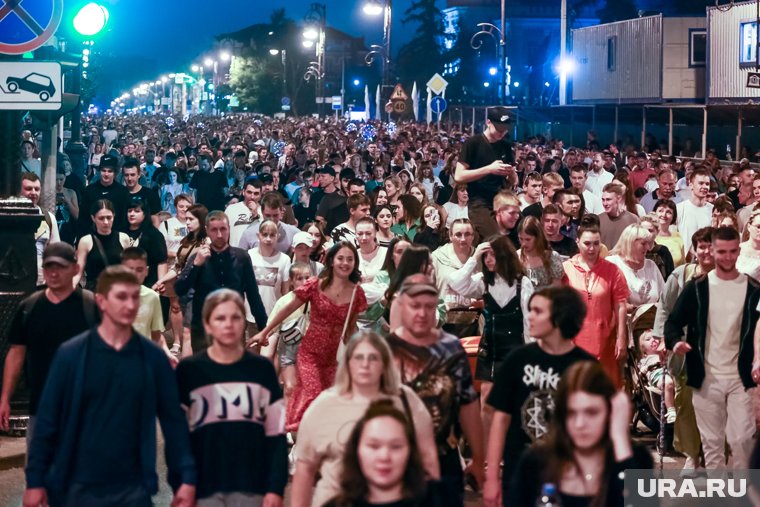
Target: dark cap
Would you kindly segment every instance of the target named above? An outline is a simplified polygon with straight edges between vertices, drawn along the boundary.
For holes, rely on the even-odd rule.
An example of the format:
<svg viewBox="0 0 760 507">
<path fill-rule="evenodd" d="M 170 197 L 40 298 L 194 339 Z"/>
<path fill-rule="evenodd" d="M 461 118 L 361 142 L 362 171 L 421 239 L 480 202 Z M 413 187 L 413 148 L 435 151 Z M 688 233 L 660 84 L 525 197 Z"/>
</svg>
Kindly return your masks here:
<svg viewBox="0 0 760 507">
<path fill-rule="evenodd" d="M 332 176 L 336 175 L 335 169 L 330 165 L 325 165 L 317 170 L 318 175 L 319 174 L 328 174 Z"/>
<path fill-rule="evenodd" d="M 488 110 L 487 117 L 492 123 L 497 124 L 508 125 L 511 121 L 511 116 L 509 110 L 505 107 L 498 106 L 498 107 L 489 108 Z"/>
<path fill-rule="evenodd" d="M 51 243 L 44 249 L 43 256 L 43 266 L 49 263 L 53 263 L 65 266 L 69 266 L 76 263 L 76 252 L 73 246 L 65 242 L 54 242 L 56 243 Z"/>
<path fill-rule="evenodd" d="M 263 173 L 258 176 L 258 179 L 264 184 L 268 184 L 273 183 L 273 178 L 271 174 L 269 173 Z"/>
<path fill-rule="evenodd" d="M 357 176 L 356 175 L 354 170 L 349 168 L 345 168 L 340 171 L 340 179 L 342 180 L 349 179 L 353 179 Z"/>
<path fill-rule="evenodd" d="M 438 295 L 439 291 L 435 285 L 429 282 L 406 281 L 402 285 L 399 291 L 399 293 L 411 296 L 416 296 L 422 294 Z"/>
<path fill-rule="evenodd" d="M 108 168 L 115 170 L 119 167 L 118 157 L 111 155 L 103 155 L 100 160 L 99 169 Z"/>
</svg>

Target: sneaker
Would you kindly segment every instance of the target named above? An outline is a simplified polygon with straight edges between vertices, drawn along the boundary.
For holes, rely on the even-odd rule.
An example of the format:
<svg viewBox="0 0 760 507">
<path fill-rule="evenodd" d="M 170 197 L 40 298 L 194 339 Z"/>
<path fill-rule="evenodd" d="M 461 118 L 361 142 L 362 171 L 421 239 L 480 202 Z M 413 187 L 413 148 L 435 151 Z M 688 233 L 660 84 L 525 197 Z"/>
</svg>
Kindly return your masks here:
<svg viewBox="0 0 760 507">
<path fill-rule="evenodd" d="M 676 419 L 676 411 L 673 407 L 673 409 L 669 409 L 666 413 L 666 423 L 669 424 L 674 424 L 674 423 Z"/>
<path fill-rule="evenodd" d="M 696 477 L 697 473 L 697 469 L 699 468 L 699 464 L 695 458 L 687 456 L 683 467 L 680 473 L 680 477 Z"/>
</svg>

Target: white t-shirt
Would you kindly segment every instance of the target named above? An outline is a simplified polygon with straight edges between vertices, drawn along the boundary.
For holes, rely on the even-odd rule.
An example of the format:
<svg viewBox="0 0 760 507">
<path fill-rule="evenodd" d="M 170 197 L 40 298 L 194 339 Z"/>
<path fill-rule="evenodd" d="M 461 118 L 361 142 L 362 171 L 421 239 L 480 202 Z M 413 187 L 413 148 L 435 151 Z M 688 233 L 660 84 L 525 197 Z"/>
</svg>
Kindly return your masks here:
<svg viewBox="0 0 760 507">
<path fill-rule="evenodd" d="M 176 256 L 180 243 L 187 234 L 187 226 L 175 217 L 171 217 L 162 224 L 161 224 L 159 228 L 165 239 L 169 256 Z"/>
<path fill-rule="evenodd" d="M 691 247 L 693 234 L 701 228 L 711 226 L 713 204 L 707 203 L 700 207 L 695 205 L 689 199 L 676 204 L 678 220 L 676 224 L 683 241 L 685 252 Z"/>
<path fill-rule="evenodd" d="M 260 296 L 264 307 L 268 316 L 270 315 L 273 308 L 278 299 L 282 296 L 281 288 L 283 282 L 289 281 L 289 271 L 291 263 L 289 257 L 278 251 L 273 256 L 267 257 L 262 256 L 258 247 L 249 250 L 249 255 L 251 259 L 254 273 L 257 283 Z M 250 323 L 255 321 L 246 302 L 246 308 L 247 318 Z"/>
<path fill-rule="evenodd" d="M 387 254 L 387 247 L 378 247 L 375 252 L 373 257 L 370 259 L 365 259 L 360 251 L 360 269 L 362 276 L 361 284 L 372 282 L 375 276 L 381 269 Z"/>
<path fill-rule="evenodd" d="M 583 190 L 583 197 L 585 205 L 586 213 L 591 214 L 597 215 L 604 212 L 604 209 L 602 205 L 601 199 L 593 193 L 588 190 Z"/>
<path fill-rule="evenodd" d="M 37 286 L 44 285 L 44 277 L 42 267 L 42 258 L 44 250 L 49 243 L 59 242 L 60 238 L 58 226 L 55 216 L 49 212 L 43 211 L 38 207 L 42 213 L 46 213 L 50 222 L 50 227 L 45 219 L 42 220 L 35 234 L 35 242 L 37 262 Z"/>
<path fill-rule="evenodd" d="M 619 255 L 613 255 L 605 258 L 619 267 L 625 278 L 630 291 L 628 299 L 628 303 L 638 306 L 645 304 L 657 302 L 664 289 L 664 281 L 661 273 L 654 262 L 646 258 L 643 266 L 640 270 L 635 270 L 628 265 Z"/>
<path fill-rule="evenodd" d="M 164 323 L 159 294 L 146 286 L 140 285 L 140 305 L 137 316 L 133 324 L 133 328 L 140 334 L 150 339 L 152 331 L 164 331 Z"/>
<path fill-rule="evenodd" d="M 733 280 L 721 280 L 713 269 L 708 275 L 709 293 L 709 310 L 705 348 L 705 369 L 706 375 L 719 379 L 729 380 L 738 379 L 739 375 L 737 366 L 739 355 L 741 327 L 745 300 L 747 289 L 747 275 L 741 274 Z"/>
<path fill-rule="evenodd" d="M 255 221 L 247 205 L 242 201 L 229 205 L 225 210 L 225 214 L 228 218 L 230 226 L 230 245 L 237 247 L 244 232 Z"/>
<path fill-rule="evenodd" d="M 446 228 L 449 229 L 454 220 L 461 218 L 469 218 L 468 213 L 468 205 L 461 206 L 457 203 L 451 202 L 447 202 L 442 205 L 444 209 L 447 213 Z"/>
</svg>

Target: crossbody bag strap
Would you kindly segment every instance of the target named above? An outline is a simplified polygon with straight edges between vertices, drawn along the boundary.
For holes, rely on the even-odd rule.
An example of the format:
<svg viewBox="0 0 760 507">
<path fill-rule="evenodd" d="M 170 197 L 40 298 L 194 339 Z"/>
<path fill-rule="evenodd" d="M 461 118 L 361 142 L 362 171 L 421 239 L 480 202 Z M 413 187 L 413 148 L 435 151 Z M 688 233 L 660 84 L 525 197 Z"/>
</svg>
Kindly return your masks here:
<svg viewBox="0 0 760 507">
<path fill-rule="evenodd" d="M 350 321 L 356 292 L 359 284 L 356 284 L 353 289 L 351 299 L 346 317 L 343 328 L 341 336 L 341 341 L 345 340 L 346 333 L 349 321 Z"/>
<path fill-rule="evenodd" d="M 94 244 L 98 250 L 102 258 L 103 262 L 106 267 L 111 266 L 107 256 L 103 245 L 99 238 L 93 234 L 91 234 L 92 239 Z"/>
</svg>

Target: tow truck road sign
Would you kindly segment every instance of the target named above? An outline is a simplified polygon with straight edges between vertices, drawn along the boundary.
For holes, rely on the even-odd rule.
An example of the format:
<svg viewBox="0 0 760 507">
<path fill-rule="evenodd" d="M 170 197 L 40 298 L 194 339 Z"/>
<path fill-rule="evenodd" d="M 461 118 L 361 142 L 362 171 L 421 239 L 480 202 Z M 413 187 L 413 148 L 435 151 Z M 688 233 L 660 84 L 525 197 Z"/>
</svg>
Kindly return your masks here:
<svg viewBox="0 0 760 507">
<path fill-rule="evenodd" d="M 0 0 L 0 53 L 17 55 L 32 51 L 45 44 L 55 33 L 61 21 L 63 9 L 63 0 L 38 0 L 25 2 L 21 0 Z"/>
<path fill-rule="evenodd" d="M 59 110 L 62 105 L 62 86 L 61 67 L 60 63 L 52 62 L 28 61 L 0 61 L 0 110 Z"/>
</svg>

